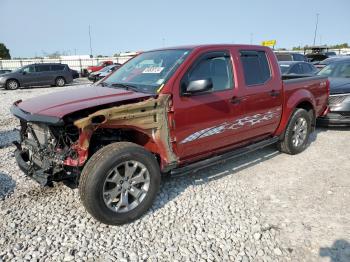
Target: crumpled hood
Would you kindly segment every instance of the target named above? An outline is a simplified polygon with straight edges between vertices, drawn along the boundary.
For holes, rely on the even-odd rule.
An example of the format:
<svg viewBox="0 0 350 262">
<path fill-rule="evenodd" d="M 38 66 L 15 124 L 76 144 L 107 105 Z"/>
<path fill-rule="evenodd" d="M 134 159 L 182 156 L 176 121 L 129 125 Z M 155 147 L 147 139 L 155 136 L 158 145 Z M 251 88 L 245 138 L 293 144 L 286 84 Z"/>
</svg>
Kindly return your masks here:
<svg viewBox="0 0 350 262">
<path fill-rule="evenodd" d="M 337 78 L 329 77 L 330 85 L 330 94 L 337 94 L 350 93 L 350 78 Z"/>
<path fill-rule="evenodd" d="M 63 117 L 71 113 L 90 108 L 106 104 L 121 102 L 140 99 L 143 100 L 151 97 L 153 95 L 117 88 L 113 88 L 98 86 L 88 85 L 81 88 L 48 94 L 27 100 L 19 103 L 17 107 L 29 113 L 62 118 Z"/>
</svg>

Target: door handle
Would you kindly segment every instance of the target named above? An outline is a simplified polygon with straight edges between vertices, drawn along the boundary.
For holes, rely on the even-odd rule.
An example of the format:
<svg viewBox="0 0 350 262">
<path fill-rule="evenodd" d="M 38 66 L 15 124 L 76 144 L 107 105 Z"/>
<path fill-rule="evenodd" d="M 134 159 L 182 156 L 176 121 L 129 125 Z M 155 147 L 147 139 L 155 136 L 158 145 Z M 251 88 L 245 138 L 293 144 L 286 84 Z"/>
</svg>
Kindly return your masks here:
<svg viewBox="0 0 350 262">
<path fill-rule="evenodd" d="M 231 103 L 236 105 L 241 103 L 241 98 L 236 97 L 232 97 L 230 100 L 230 104 Z"/>
<path fill-rule="evenodd" d="M 279 96 L 280 94 L 280 92 L 275 90 L 273 90 L 269 92 L 270 96 L 275 97 Z"/>
</svg>

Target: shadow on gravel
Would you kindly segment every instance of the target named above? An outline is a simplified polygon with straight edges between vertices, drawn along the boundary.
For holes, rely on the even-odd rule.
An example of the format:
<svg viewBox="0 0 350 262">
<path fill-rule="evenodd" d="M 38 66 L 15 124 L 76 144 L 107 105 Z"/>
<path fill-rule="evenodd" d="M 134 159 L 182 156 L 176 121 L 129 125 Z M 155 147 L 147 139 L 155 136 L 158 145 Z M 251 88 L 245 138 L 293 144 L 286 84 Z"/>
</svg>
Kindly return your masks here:
<svg viewBox="0 0 350 262">
<path fill-rule="evenodd" d="M 157 210 L 163 207 L 168 202 L 174 199 L 184 191 L 187 187 L 192 186 L 199 186 L 225 177 L 229 175 L 233 175 L 236 173 L 259 164 L 263 162 L 273 158 L 281 153 L 276 149 L 276 146 L 270 146 L 240 157 L 228 160 L 222 163 L 217 164 L 210 167 L 199 170 L 197 172 L 175 177 L 168 176 L 164 176 L 162 179 L 161 192 L 167 192 L 169 197 L 168 199 L 164 199 L 161 195 L 158 195 L 158 203 L 154 206 L 154 210 Z"/>
<path fill-rule="evenodd" d="M 12 178 L 1 171 L 0 172 L 0 200 L 2 200 L 6 197 L 5 196 L 13 192 L 15 187 L 16 187 L 16 183 Z"/>
<path fill-rule="evenodd" d="M 339 239 L 341 240 L 336 240 L 331 247 L 321 248 L 320 247 L 319 253 L 320 257 L 329 257 L 331 262 L 349 262 L 350 260 L 350 244 L 347 240 Z"/>
<path fill-rule="evenodd" d="M 13 141 L 19 141 L 20 137 L 19 132 L 18 130 L 8 130 L 6 131 L 0 131 L 0 149 L 3 148 L 10 146 L 11 146 Z"/>
</svg>

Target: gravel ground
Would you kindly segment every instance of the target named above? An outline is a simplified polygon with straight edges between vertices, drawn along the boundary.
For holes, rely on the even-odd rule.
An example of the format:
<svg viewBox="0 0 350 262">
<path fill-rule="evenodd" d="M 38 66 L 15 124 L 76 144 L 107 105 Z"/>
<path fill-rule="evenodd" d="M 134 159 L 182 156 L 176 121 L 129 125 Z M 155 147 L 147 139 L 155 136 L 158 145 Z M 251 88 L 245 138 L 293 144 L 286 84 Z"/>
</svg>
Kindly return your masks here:
<svg viewBox="0 0 350 262">
<path fill-rule="evenodd" d="M 52 188 L 43 188 L 24 176 L 15 163 L 13 155 L 14 148 L 9 141 L 17 138 L 17 122 L 9 113 L 10 104 L 14 101 L 64 89 L 79 88 L 79 85 L 61 88 L 40 88 L 11 91 L 0 90 L 0 254 L 0 261 L 164 261 L 350 261 L 350 160 L 350 129 L 318 129 L 312 136 L 311 143 L 307 150 L 301 154 L 293 156 L 278 153 L 273 146 L 186 177 L 163 179 L 161 190 L 151 210 L 135 223 L 117 227 L 107 226 L 93 220 L 80 203 L 77 190 L 72 190 L 60 184 Z"/>
</svg>

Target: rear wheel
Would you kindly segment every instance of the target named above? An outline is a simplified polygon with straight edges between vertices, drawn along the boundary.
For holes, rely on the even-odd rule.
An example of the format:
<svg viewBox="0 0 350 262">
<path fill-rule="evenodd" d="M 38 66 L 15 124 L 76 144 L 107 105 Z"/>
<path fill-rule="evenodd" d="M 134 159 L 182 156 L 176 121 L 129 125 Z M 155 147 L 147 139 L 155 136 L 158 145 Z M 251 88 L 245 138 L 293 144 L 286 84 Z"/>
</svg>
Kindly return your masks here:
<svg viewBox="0 0 350 262">
<path fill-rule="evenodd" d="M 278 143 L 278 147 L 280 151 L 285 153 L 294 155 L 304 151 L 307 145 L 311 131 L 311 126 L 312 120 L 309 113 L 303 109 L 296 109 L 293 114 L 289 122 L 285 132 L 284 138 Z"/>
<path fill-rule="evenodd" d="M 126 142 L 118 142 L 106 146 L 95 153 L 88 162 L 84 168 L 81 175 L 79 189 L 80 197 L 86 209 L 91 215 L 102 223 L 114 225 L 128 223 L 138 218 L 148 210 L 152 204 L 158 191 L 160 183 L 160 173 L 159 166 L 154 156 L 142 147 L 132 143 Z"/>
<path fill-rule="evenodd" d="M 11 90 L 15 90 L 19 88 L 19 84 L 17 80 L 13 79 L 11 79 L 7 81 L 6 85 L 6 89 Z"/>
<path fill-rule="evenodd" d="M 66 82 L 64 78 L 62 77 L 57 77 L 55 81 L 55 85 L 58 87 L 60 87 L 64 86 Z"/>
</svg>

